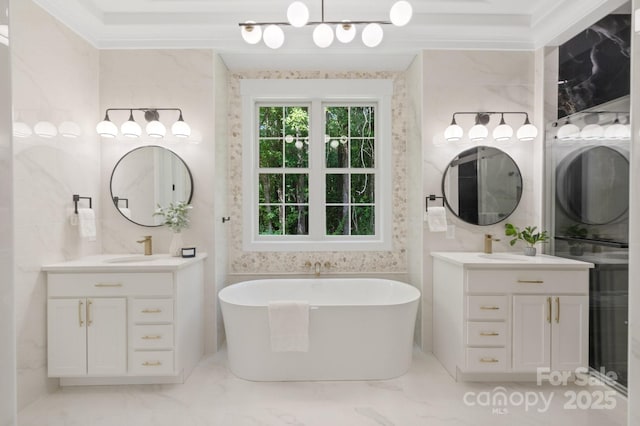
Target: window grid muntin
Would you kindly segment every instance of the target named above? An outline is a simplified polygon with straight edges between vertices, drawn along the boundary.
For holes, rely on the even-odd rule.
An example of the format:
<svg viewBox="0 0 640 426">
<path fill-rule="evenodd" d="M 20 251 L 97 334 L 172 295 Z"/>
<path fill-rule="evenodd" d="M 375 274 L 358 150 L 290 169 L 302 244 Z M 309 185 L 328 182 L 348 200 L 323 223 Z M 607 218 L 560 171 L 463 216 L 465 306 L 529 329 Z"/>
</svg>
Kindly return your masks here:
<svg viewBox="0 0 640 426">
<path fill-rule="evenodd" d="M 258 184 L 257 197 L 257 235 L 262 237 L 303 236 L 309 235 L 309 154 L 308 144 L 309 136 L 308 130 L 297 132 L 292 141 L 286 136 L 291 133 L 287 127 L 287 117 L 290 110 L 299 109 L 306 110 L 307 118 L 307 126 L 309 126 L 309 115 L 310 105 L 297 103 L 256 103 L 257 118 L 256 122 L 258 139 L 257 144 L 257 170 L 256 177 Z M 306 175 L 306 182 L 307 198 L 306 202 L 287 202 L 287 177 L 295 175 Z M 306 229 L 298 230 L 304 233 L 288 233 L 287 210 L 294 209 L 301 207 L 306 208 Z M 261 177 L 267 175 L 280 176 L 279 193 L 276 200 L 266 200 L 264 188 Z M 262 112 L 263 108 L 267 111 L 274 109 L 281 109 L 281 116 L 275 119 L 279 121 L 280 132 L 274 133 L 263 131 L 265 127 Z M 266 164 L 268 166 L 276 165 L 276 167 L 262 167 L 262 147 L 269 143 L 274 147 L 279 146 L 280 160 Z M 287 151 L 292 146 L 306 153 L 306 158 L 302 162 L 302 166 L 294 167 L 287 163 Z M 264 232 L 264 211 L 271 217 L 272 209 L 277 211 L 277 219 L 275 229 L 280 232 Z M 300 148 L 294 145 L 300 140 Z M 272 229 L 270 220 L 268 229 Z"/>
<path fill-rule="evenodd" d="M 325 238 L 346 237 L 364 237 L 374 238 L 378 236 L 379 228 L 376 218 L 379 212 L 379 206 L 377 202 L 379 195 L 376 179 L 378 175 L 377 160 L 377 126 L 378 104 L 374 102 L 361 103 L 355 102 L 333 103 L 325 102 L 322 109 L 324 122 L 323 127 L 325 131 L 325 140 L 323 169 L 325 188 L 323 192 L 324 204 L 324 234 Z M 357 203 L 353 201 L 352 175 L 372 175 L 374 189 L 373 202 L 369 203 Z M 372 136 L 353 136 L 352 113 L 353 108 L 368 108 L 372 109 L 373 121 Z M 345 203 L 327 202 L 328 194 L 327 184 L 329 175 L 347 175 L 348 198 L 349 202 Z M 332 133 L 328 127 L 328 111 L 332 108 L 347 108 L 347 132 L 346 139 Z M 353 219 L 354 209 L 358 210 L 362 207 L 373 207 L 372 229 L 373 233 L 353 234 Z M 373 145 L 373 152 L 371 156 L 371 167 L 353 167 L 353 141 L 371 141 Z M 330 234 L 328 211 L 332 208 L 346 208 L 348 212 L 347 229 L 341 234 Z M 346 163 L 349 167 L 339 167 L 331 166 L 330 162 L 329 150 L 340 148 L 341 145 L 346 145 L 347 158 Z M 338 145 L 332 145 L 332 141 L 338 141 Z"/>
</svg>

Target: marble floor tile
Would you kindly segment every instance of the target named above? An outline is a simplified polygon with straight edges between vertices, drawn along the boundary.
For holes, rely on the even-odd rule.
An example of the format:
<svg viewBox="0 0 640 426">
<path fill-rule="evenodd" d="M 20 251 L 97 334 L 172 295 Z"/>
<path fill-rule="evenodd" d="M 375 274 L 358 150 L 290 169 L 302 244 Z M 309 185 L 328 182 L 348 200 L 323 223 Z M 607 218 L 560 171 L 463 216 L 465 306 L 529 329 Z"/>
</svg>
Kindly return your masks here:
<svg viewBox="0 0 640 426">
<path fill-rule="evenodd" d="M 285 382 L 252 382 L 237 378 L 228 370 L 225 350 L 202 360 L 184 385 L 99 386 L 62 388 L 28 406 L 19 413 L 19 426 L 273 426 L 419 426 L 460 425 L 523 426 L 533 425 L 626 426 L 627 399 L 604 386 L 553 386 L 546 384 L 539 386 L 534 383 L 456 383 L 432 355 L 416 351 L 411 369 L 408 373 L 396 379 L 381 381 Z M 508 397 L 505 404 L 490 399 L 501 392 Z"/>
</svg>

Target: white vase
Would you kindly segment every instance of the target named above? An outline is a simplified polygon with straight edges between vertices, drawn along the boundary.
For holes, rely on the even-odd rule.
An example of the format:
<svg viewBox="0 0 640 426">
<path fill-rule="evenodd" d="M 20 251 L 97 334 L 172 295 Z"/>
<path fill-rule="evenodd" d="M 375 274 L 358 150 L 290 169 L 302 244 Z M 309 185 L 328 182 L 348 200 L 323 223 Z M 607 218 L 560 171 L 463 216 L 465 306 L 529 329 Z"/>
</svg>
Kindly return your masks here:
<svg viewBox="0 0 640 426">
<path fill-rule="evenodd" d="M 524 248 L 524 255 L 529 256 L 536 256 L 536 249 L 537 248 L 528 246 Z"/>
<path fill-rule="evenodd" d="M 176 257 L 180 257 L 181 255 L 181 249 L 182 249 L 184 245 L 183 241 L 182 234 L 181 232 L 174 232 L 172 236 L 172 239 L 169 248 L 169 254 L 172 256 Z"/>
</svg>

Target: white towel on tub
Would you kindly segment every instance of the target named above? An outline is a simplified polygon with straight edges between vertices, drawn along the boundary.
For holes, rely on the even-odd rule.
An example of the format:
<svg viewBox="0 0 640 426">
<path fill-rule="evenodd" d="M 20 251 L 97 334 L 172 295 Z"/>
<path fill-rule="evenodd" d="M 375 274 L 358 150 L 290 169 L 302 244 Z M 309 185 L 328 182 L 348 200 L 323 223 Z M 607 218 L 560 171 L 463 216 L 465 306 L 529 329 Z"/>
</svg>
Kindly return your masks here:
<svg viewBox="0 0 640 426">
<path fill-rule="evenodd" d="M 272 352 L 307 352 L 309 347 L 309 303 L 305 301 L 270 301 L 268 305 L 269 324 L 271 348 Z"/>
</svg>

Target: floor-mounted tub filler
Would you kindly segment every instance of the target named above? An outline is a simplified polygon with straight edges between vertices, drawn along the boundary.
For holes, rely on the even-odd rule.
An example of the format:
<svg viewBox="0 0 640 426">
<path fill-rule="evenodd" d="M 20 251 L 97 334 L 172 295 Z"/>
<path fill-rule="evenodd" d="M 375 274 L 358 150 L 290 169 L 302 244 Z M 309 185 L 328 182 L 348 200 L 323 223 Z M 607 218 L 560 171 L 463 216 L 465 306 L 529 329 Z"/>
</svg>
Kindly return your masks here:
<svg viewBox="0 0 640 426">
<path fill-rule="evenodd" d="M 226 287 L 219 294 L 227 339 L 229 365 L 233 373 L 242 378 L 255 381 L 327 380 L 369 380 L 393 378 L 405 373 L 411 364 L 415 324 L 420 292 L 409 284 L 386 279 L 334 278 L 328 279 L 312 278 L 308 279 L 273 279 L 246 281 Z M 274 339 L 283 337 L 288 340 L 285 345 Z"/>
</svg>

